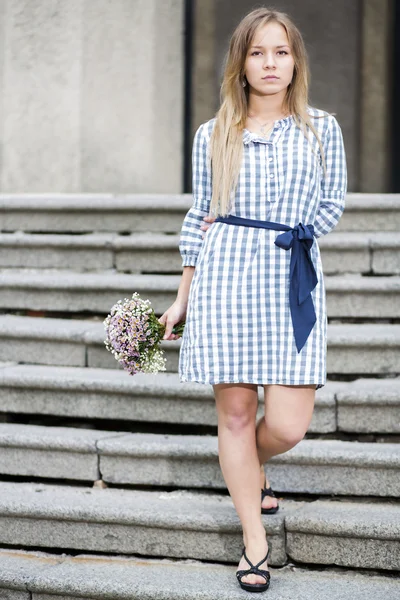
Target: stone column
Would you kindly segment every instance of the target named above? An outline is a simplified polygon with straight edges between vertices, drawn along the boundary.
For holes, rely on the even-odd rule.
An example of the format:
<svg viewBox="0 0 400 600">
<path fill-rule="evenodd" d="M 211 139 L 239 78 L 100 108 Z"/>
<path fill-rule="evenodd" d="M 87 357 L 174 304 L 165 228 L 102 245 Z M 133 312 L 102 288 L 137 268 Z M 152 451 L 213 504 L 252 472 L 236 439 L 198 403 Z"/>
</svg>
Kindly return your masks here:
<svg viewBox="0 0 400 600">
<path fill-rule="evenodd" d="M 392 0 L 363 0 L 362 37 L 362 59 L 360 97 L 361 130 L 360 135 L 360 192 L 390 192 L 391 153 L 390 148 L 391 96 L 392 92 L 391 81 L 393 69 L 393 33 L 392 28 L 394 9 Z"/>
<path fill-rule="evenodd" d="M 0 48 L 4 56 L 0 71 L 0 132 L 1 137 L 0 192 L 149 192 L 178 193 L 182 191 L 183 87 L 183 0 L 14 0 L 3 0 L 0 4 Z"/>
</svg>

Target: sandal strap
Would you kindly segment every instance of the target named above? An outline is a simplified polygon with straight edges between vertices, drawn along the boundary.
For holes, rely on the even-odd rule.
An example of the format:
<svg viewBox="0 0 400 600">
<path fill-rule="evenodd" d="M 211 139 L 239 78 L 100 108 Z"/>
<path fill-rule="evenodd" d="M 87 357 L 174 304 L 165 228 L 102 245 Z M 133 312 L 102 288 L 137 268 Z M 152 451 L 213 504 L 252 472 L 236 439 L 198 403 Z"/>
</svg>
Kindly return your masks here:
<svg viewBox="0 0 400 600">
<path fill-rule="evenodd" d="M 255 565 L 250 561 L 247 555 L 244 546 L 242 552 L 245 559 L 251 567 L 249 569 L 239 570 L 236 573 L 236 575 L 239 580 L 246 575 L 250 574 L 254 574 L 259 575 L 265 578 L 267 584 L 270 578 L 270 574 L 268 570 L 260 569 L 259 570 L 259 566 L 264 563 L 267 559 L 269 554 L 269 547 L 265 557 L 263 558 Z"/>
<path fill-rule="evenodd" d="M 276 498 L 276 497 L 271 487 L 268 488 L 264 487 L 264 489 L 261 489 L 262 497 L 263 500 L 265 496 L 270 496 Z"/>
<path fill-rule="evenodd" d="M 256 568 L 249 568 L 251 569 L 244 570 L 240 570 L 236 572 L 236 575 L 239 581 L 245 576 L 250 574 L 254 574 L 262 576 L 266 581 L 267 584 L 270 579 L 270 575 L 269 571 L 263 570 Z M 256 584 L 249 584 L 252 585 L 258 585 Z"/>
</svg>

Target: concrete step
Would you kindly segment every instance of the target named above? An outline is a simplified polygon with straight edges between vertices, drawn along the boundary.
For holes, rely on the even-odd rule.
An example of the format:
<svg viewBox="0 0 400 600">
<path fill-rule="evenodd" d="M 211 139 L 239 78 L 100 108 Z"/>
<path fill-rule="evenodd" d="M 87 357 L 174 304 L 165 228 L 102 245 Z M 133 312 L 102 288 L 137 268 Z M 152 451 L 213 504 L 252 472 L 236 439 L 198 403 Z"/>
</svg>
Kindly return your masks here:
<svg viewBox="0 0 400 600">
<path fill-rule="evenodd" d="M 0 474 L 5 475 L 90 481 L 101 479 L 108 484 L 182 487 L 189 488 L 226 489 L 218 461 L 218 441 L 216 436 L 180 435 L 102 431 L 69 427 L 51 427 L 6 423 L 0 423 Z M 302 440 L 297 446 L 284 454 L 273 457 L 267 464 L 268 477 L 275 491 L 281 493 L 392 497 L 400 497 L 400 479 L 397 475 L 400 467 L 400 444 L 347 442 L 336 440 Z"/>
<path fill-rule="evenodd" d="M 122 371 L 110 369 L 8 364 L 0 368 L 0 413 L 28 414 L 85 419 L 101 419 L 173 424 L 217 426 L 214 394 L 211 386 L 179 381 L 178 373 L 159 373 L 156 378 L 149 374 L 138 374 L 132 378 Z M 386 379 L 371 379 L 348 382 L 327 381 L 325 386 L 317 391 L 313 416 L 308 431 L 312 433 L 332 433 L 338 431 L 354 433 L 400 433 L 400 378 Z M 263 387 L 258 386 L 258 405 L 257 419 L 263 415 Z"/>
<path fill-rule="evenodd" d="M 172 424 L 217 426 L 217 417 L 212 386 L 179 381 L 178 373 L 158 373 L 156 378 L 150 374 L 138 374 L 132 377 L 122 370 L 91 368 L 5 364 L 0 370 L 0 413 L 29 414 L 85 419 L 100 419 Z M 318 433 L 327 433 L 337 431 L 335 394 L 347 384 L 340 382 L 327 382 L 326 386 L 317 391 L 314 412 L 308 431 Z M 263 388 L 259 385 L 258 392 L 259 404 L 257 414 L 260 418 L 263 413 Z"/>
<path fill-rule="evenodd" d="M 230 496 L 187 491 L 155 492 L 109 488 L 78 488 L 40 484 L 3 482 L 0 500 L 0 543 L 18 547 L 52 550 L 52 548 L 125 554 L 139 553 L 145 556 L 192 559 L 225 562 L 236 562 L 242 547 L 242 535 L 241 524 Z M 283 566 L 290 557 L 302 563 L 337 565 L 351 567 L 390 570 L 400 570 L 400 505 L 381 502 L 319 500 L 314 503 L 282 500 L 277 514 L 262 517 L 270 548 L 270 565 Z"/>
<path fill-rule="evenodd" d="M 156 600 L 229 600 L 242 600 L 244 593 L 237 583 L 235 573 L 237 566 L 192 561 L 130 557 L 81 554 L 73 556 L 2 549 L 0 553 L 0 596 L 6 600 L 81 600 L 84 598 L 102 600 Z M 309 570 L 290 564 L 278 569 L 269 567 L 272 579 L 267 593 L 270 600 L 305 600 L 311 596 L 319 600 L 364 600 L 369 597 L 378 600 L 396 600 L 398 596 L 398 582 L 393 577 L 341 569 Z M 237 564 L 240 557 L 239 553 L 236 557 Z"/>
<path fill-rule="evenodd" d="M 400 390 L 400 377 L 393 379 L 362 379 L 356 380 L 349 386 L 344 387 L 336 392 L 337 412 L 337 422 L 338 430 L 347 432 L 364 433 L 377 432 L 400 433 L 400 412 L 399 408 Z"/>
<path fill-rule="evenodd" d="M 67 312 L 80 312 L 84 311 L 107 314 L 113 304 L 122 298 L 131 297 L 133 291 L 139 292 L 142 296 L 149 298 L 156 313 L 161 315 L 174 302 L 181 279 L 180 275 L 157 275 L 101 273 L 86 273 L 19 269 L 1 269 L 0 274 L 0 309 L 6 310 L 13 309 L 49 310 Z M 338 276 L 325 276 L 328 317 L 335 318 L 400 318 L 400 276 L 373 277 L 350 274 Z"/>
<path fill-rule="evenodd" d="M 182 262 L 179 250 L 179 235 L 168 235 L 161 233 L 138 233 L 127 236 L 105 233 L 73 235 L 61 234 L 29 234 L 22 232 L 0 234 L 0 268 L 49 269 L 84 271 L 115 270 L 119 272 L 144 273 L 148 272 L 165 273 L 182 273 Z M 400 274 L 400 234 L 394 232 L 390 235 L 374 232 L 334 232 L 329 235 L 323 236 L 318 240 L 325 274 L 364 273 L 383 275 Z"/>
<path fill-rule="evenodd" d="M 11 361 L 38 364 L 121 369 L 113 355 L 107 351 L 104 344 L 105 334 L 102 318 L 94 320 L 44 318 L 10 315 L 0 315 L 0 361 Z M 329 324 L 327 337 L 328 341 L 327 366 L 328 374 L 351 374 L 386 375 L 400 374 L 400 325 L 390 324 Z M 177 372 L 181 339 L 174 341 L 162 341 L 161 346 L 167 360 L 166 366 L 167 372 Z"/>
<path fill-rule="evenodd" d="M 156 557 L 182 558 L 226 562 L 234 562 L 240 554 L 243 542 L 240 522 L 230 496 L 201 491 L 176 490 L 171 492 L 132 490 L 114 488 L 80 487 L 27 483 L 2 482 L 0 501 L 0 545 L 7 544 L 20 548 L 69 549 L 124 554 L 139 554 Z M 277 514 L 263 517 L 270 545 L 270 564 L 282 566 L 286 561 L 284 516 L 292 510 L 298 510 L 302 503 L 284 499 Z"/>
<path fill-rule="evenodd" d="M 0 230 L 6 232 L 22 230 L 29 232 L 57 232 L 61 233 L 106 231 L 115 232 L 179 232 L 185 214 L 192 205 L 193 199 L 191 194 L 166 195 L 162 194 L 132 194 L 128 195 L 98 194 L 18 194 L 8 195 L 2 194 L 0 198 Z M 391 231 L 398 232 L 400 228 L 400 194 L 383 194 L 349 193 L 346 197 L 346 207 L 336 229 L 342 231 Z"/>
<path fill-rule="evenodd" d="M 398 570 L 400 565 L 400 504 L 376 504 L 342 501 L 318 501 L 303 506 L 301 510 L 288 514 L 284 520 L 287 534 L 287 552 L 292 559 L 305 563 L 351 566 L 357 568 L 377 568 Z"/>
</svg>

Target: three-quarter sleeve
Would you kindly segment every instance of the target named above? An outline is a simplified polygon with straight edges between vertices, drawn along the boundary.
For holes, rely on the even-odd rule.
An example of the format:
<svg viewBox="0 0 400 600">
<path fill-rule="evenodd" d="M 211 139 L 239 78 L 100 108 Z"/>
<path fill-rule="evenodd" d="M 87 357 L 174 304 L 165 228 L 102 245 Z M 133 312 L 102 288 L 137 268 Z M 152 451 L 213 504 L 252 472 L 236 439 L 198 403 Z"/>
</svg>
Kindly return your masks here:
<svg viewBox="0 0 400 600">
<path fill-rule="evenodd" d="M 327 234 L 335 228 L 345 208 L 345 197 L 347 189 L 347 174 L 346 157 L 341 128 L 335 117 L 331 115 L 325 138 L 322 143 L 323 143 L 326 165 L 326 176 L 322 168 L 322 174 L 320 200 L 319 206 L 314 223 L 314 234 L 316 238 Z"/>
<path fill-rule="evenodd" d="M 196 266 L 197 259 L 203 240 L 202 236 L 205 232 L 199 228 L 204 224 L 203 217 L 209 214 L 212 191 L 211 169 L 209 161 L 208 148 L 207 123 L 203 123 L 196 131 L 193 142 L 192 157 L 192 175 L 193 179 L 192 184 L 193 204 L 186 214 L 183 221 L 180 234 L 179 249 L 182 259 L 182 266 Z"/>
</svg>

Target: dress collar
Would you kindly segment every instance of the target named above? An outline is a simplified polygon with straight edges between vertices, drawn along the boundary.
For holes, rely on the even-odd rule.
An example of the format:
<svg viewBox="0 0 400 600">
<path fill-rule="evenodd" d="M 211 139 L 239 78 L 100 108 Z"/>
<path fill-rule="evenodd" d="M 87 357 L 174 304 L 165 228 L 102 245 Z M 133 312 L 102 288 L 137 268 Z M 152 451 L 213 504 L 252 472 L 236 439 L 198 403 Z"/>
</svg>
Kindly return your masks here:
<svg viewBox="0 0 400 600">
<path fill-rule="evenodd" d="M 278 132 L 287 128 L 294 119 L 292 114 L 286 117 L 275 121 L 274 128 L 270 134 L 269 138 L 265 138 L 258 133 L 252 132 L 245 128 L 243 130 L 243 143 L 248 144 L 254 141 L 264 143 L 268 143 L 272 142 Z"/>
</svg>

